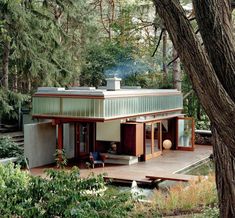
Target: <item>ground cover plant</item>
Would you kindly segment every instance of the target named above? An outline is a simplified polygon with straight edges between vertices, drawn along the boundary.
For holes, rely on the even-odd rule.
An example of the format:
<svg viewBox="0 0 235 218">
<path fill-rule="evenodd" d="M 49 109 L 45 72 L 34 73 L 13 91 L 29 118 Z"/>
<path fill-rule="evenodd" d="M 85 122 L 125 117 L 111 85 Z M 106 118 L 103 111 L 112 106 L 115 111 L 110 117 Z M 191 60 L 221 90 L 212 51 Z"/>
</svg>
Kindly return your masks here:
<svg viewBox="0 0 235 218">
<path fill-rule="evenodd" d="M 1 217 L 127 217 L 127 215 L 131 210 L 133 204 L 129 194 L 125 193 L 117 193 L 105 191 L 101 193 L 97 193 L 98 190 L 104 189 L 105 185 L 102 176 L 95 176 L 93 175 L 85 179 L 80 178 L 78 168 L 74 168 L 70 171 L 60 170 L 47 170 L 46 174 L 46 178 L 30 176 L 27 172 L 22 172 L 19 166 L 15 167 L 12 163 L 6 166 L 0 165 L 0 211 Z"/>
</svg>

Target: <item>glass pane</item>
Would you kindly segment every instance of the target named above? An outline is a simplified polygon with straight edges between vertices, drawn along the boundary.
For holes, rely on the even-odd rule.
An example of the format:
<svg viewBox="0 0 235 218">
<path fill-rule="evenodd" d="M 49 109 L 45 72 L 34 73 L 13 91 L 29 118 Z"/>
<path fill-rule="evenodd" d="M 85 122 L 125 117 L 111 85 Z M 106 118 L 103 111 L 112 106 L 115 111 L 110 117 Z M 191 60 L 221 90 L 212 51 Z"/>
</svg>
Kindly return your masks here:
<svg viewBox="0 0 235 218">
<path fill-rule="evenodd" d="M 80 153 L 83 153 L 88 152 L 89 138 L 89 124 L 80 124 L 80 144 L 79 149 Z"/>
<path fill-rule="evenodd" d="M 160 128 L 159 123 L 155 123 L 153 124 L 154 132 L 154 152 L 156 152 L 160 151 L 160 143 L 159 134 Z"/>
<path fill-rule="evenodd" d="M 181 147 L 192 147 L 192 120 L 188 120 L 180 119 L 178 121 L 178 146 Z"/>
<path fill-rule="evenodd" d="M 177 109 L 183 107 L 182 102 L 182 95 L 175 94 L 177 95 L 151 96 L 131 96 L 127 98 L 125 97 L 106 99 L 89 99 L 84 97 L 83 99 L 70 97 L 69 98 L 59 97 L 33 97 L 33 114 L 42 114 L 59 115 L 77 117 L 107 117 L 107 118 L 119 116 L 124 116 L 140 114 L 159 111 L 164 110 Z"/>
<path fill-rule="evenodd" d="M 151 148 L 152 140 L 152 125 L 150 124 L 146 124 L 145 127 L 145 144 L 146 154 L 151 154 L 152 152 Z"/>
</svg>

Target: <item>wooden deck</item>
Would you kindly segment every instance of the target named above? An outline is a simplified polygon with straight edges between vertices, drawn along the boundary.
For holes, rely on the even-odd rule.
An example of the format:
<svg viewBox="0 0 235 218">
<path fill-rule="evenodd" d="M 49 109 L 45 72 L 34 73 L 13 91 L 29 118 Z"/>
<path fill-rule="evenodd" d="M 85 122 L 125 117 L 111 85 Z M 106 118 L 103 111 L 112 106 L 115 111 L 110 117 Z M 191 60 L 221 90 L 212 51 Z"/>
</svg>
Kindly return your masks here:
<svg viewBox="0 0 235 218">
<path fill-rule="evenodd" d="M 203 146 L 197 145 L 194 151 L 188 151 L 164 150 L 162 156 L 149 160 L 145 162 L 141 162 L 131 165 L 105 165 L 105 167 L 97 167 L 93 169 L 81 169 L 80 171 L 81 177 L 86 177 L 93 172 L 95 175 L 100 174 L 105 174 L 104 177 L 105 179 L 109 179 L 121 182 L 128 182 L 130 183 L 135 180 L 138 183 L 146 184 L 150 184 L 152 181 L 145 177 L 148 176 L 163 177 L 167 174 L 168 176 L 174 174 L 183 169 L 188 167 L 209 157 L 212 152 L 212 146 Z M 41 168 L 35 168 L 31 170 L 32 174 L 36 175 L 40 175 L 42 172 Z"/>
<path fill-rule="evenodd" d="M 197 145 L 195 151 L 163 151 L 163 155 L 159 157 L 149 160 L 145 162 L 140 162 L 136 164 L 127 166 L 128 165 L 118 166 L 107 166 L 103 168 L 97 168 L 89 170 L 87 169 L 81 169 L 81 176 L 85 177 L 92 172 L 96 174 L 105 173 L 105 179 L 109 179 L 118 182 L 131 182 L 134 180 L 139 184 L 144 184 L 149 185 L 152 181 L 145 177 L 147 176 L 164 177 L 164 176 L 170 178 L 171 173 L 171 180 L 175 180 L 172 174 L 178 173 L 177 172 L 209 157 L 212 152 L 212 146 L 201 146 Z M 168 174 L 168 176 L 165 175 Z"/>
</svg>

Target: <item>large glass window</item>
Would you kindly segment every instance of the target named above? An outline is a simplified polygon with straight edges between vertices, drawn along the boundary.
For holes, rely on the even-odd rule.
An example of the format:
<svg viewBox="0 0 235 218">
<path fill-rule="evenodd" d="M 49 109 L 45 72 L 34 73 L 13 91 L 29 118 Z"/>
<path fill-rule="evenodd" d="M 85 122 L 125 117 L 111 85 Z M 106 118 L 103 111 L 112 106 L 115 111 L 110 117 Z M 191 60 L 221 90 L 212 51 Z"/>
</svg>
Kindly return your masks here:
<svg viewBox="0 0 235 218">
<path fill-rule="evenodd" d="M 193 140 L 194 132 L 194 122 L 192 118 L 178 118 L 178 149 L 183 149 L 188 150 L 193 149 L 194 145 L 194 138 Z"/>
<path fill-rule="evenodd" d="M 145 127 L 145 150 L 147 155 L 152 153 L 152 124 L 146 124 Z"/>
<path fill-rule="evenodd" d="M 153 142 L 154 152 L 156 152 L 160 151 L 160 136 L 159 138 L 160 134 L 160 130 L 159 127 L 160 127 L 159 123 L 154 123 L 153 125 L 153 129 L 154 137 L 153 135 L 154 140 Z"/>
</svg>

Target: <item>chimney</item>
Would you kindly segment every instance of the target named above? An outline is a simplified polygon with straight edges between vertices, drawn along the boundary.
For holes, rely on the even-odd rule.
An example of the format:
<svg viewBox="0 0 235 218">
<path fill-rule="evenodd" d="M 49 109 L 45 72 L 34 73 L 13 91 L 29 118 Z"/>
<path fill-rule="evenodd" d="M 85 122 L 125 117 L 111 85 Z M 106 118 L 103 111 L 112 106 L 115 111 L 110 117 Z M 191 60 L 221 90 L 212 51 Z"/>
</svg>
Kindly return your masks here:
<svg viewBox="0 0 235 218">
<path fill-rule="evenodd" d="M 108 78 L 106 79 L 107 83 L 107 87 L 106 85 L 108 91 L 113 91 L 120 90 L 120 84 L 121 78 L 114 77 L 112 78 Z"/>
</svg>

